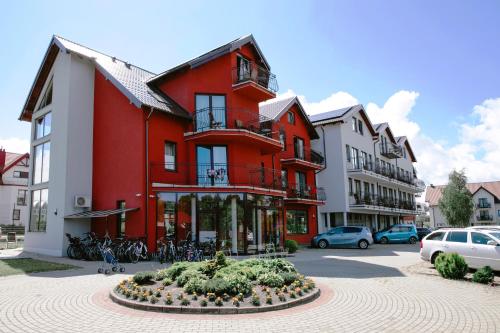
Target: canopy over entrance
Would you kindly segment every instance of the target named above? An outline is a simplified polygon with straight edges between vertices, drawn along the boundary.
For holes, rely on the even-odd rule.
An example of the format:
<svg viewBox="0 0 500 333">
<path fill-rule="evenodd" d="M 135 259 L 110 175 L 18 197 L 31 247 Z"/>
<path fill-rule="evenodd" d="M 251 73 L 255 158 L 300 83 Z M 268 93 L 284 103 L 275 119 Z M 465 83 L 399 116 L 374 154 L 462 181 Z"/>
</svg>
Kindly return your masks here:
<svg viewBox="0 0 500 333">
<path fill-rule="evenodd" d="M 104 210 L 86 211 L 69 215 L 68 215 L 63 218 L 68 219 L 73 219 L 94 218 L 106 218 L 109 216 L 120 214 L 126 212 L 135 211 L 140 209 L 137 207 L 135 208 L 123 208 L 108 210 Z"/>
</svg>

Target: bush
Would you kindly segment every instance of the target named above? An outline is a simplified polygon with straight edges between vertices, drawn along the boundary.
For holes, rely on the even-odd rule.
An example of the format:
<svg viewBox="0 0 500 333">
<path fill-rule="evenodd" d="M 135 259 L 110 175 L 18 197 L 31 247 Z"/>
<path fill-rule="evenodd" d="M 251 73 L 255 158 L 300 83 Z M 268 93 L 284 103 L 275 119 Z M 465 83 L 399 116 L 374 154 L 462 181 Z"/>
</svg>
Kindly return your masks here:
<svg viewBox="0 0 500 333">
<path fill-rule="evenodd" d="M 203 292 L 203 287 L 206 280 L 201 278 L 197 276 L 190 278 L 184 286 L 184 291 L 190 294 L 195 293 L 199 293 Z"/>
<path fill-rule="evenodd" d="M 296 272 L 295 266 L 290 262 L 284 259 L 278 258 L 277 259 L 267 260 L 266 260 L 261 264 L 263 267 L 268 269 L 276 273 L 289 272 Z"/>
<path fill-rule="evenodd" d="M 228 288 L 228 284 L 224 279 L 218 278 L 213 278 L 206 281 L 205 282 L 203 286 L 203 292 L 207 294 L 212 293 L 217 295 L 221 295 L 228 291 L 229 287 Z"/>
<path fill-rule="evenodd" d="M 181 287 L 185 285 L 189 280 L 196 277 L 203 280 L 207 280 L 207 277 L 202 273 L 194 269 L 189 269 L 184 271 L 177 277 L 176 282 L 179 287 Z"/>
<path fill-rule="evenodd" d="M 442 253 L 436 258 L 435 265 L 436 269 L 441 276 L 447 279 L 455 279 L 453 280 L 463 279 L 466 274 L 468 270 L 468 266 L 465 261 L 464 258 L 456 253 Z"/>
<path fill-rule="evenodd" d="M 270 273 L 265 273 L 259 276 L 258 279 L 259 284 L 271 287 L 282 287 L 284 284 L 284 279 L 278 274 L 274 272 L 268 272 Z"/>
<path fill-rule="evenodd" d="M 209 277 L 213 277 L 217 272 L 225 267 L 226 267 L 233 263 L 233 262 L 227 259 L 223 253 L 224 252 L 218 251 L 215 256 L 215 258 L 204 262 L 200 267 L 200 271 L 201 271 L 206 275 Z"/>
<path fill-rule="evenodd" d="M 162 280 L 162 285 L 165 286 L 170 286 L 173 282 L 171 278 L 167 277 L 163 279 Z"/>
<path fill-rule="evenodd" d="M 236 273 L 235 273 L 228 275 L 223 278 L 227 283 L 227 291 L 229 294 L 236 295 L 240 293 L 243 294 L 247 294 L 251 291 L 252 287 L 252 285 L 249 279 L 244 275 Z"/>
<path fill-rule="evenodd" d="M 285 240 L 285 249 L 288 249 L 288 252 L 291 253 L 295 253 L 298 249 L 298 243 L 294 240 Z"/>
<path fill-rule="evenodd" d="M 494 276 L 494 274 L 490 266 L 486 266 L 480 269 L 479 269 L 474 273 L 472 278 L 473 282 L 484 284 L 487 284 L 493 282 Z"/>
<path fill-rule="evenodd" d="M 167 277 L 173 280 L 177 280 L 175 279 L 184 271 L 193 266 L 193 264 L 188 262 L 176 262 L 170 267 L 166 269 L 161 270 L 157 272 L 157 279 L 160 280 Z"/>
<path fill-rule="evenodd" d="M 284 284 L 289 285 L 291 284 L 299 278 L 299 276 L 297 273 L 291 272 L 283 272 L 278 274 L 283 278 L 284 282 Z"/>
<path fill-rule="evenodd" d="M 142 271 L 144 272 L 139 272 L 134 275 L 133 277 L 133 281 L 138 284 L 141 285 L 151 282 L 156 278 L 156 273 L 151 271 Z"/>
</svg>

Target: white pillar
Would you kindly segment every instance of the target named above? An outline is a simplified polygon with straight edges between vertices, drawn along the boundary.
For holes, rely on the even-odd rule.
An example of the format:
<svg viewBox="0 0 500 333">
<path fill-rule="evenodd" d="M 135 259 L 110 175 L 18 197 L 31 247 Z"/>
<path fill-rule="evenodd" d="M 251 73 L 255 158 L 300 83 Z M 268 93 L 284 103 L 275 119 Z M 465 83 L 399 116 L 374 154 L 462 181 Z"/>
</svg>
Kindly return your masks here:
<svg viewBox="0 0 500 333">
<path fill-rule="evenodd" d="M 325 212 L 326 227 L 325 225 L 326 230 L 324 231 L 328 231 L 329 230 L 331 226 L 330 218 L 330 214 L 328 211 L 326 214 Z"/>
<path fill-rule="evenodd" d="M 378 230 L 378 214 L 374 214 L 375 218 L 375 224 L 374 229 L 377 230 Z"/>
<path fill-rule="evenodd" d="M 237 227 L 237 203 L 236 198 L 232 198 L 231 201 L 231 218 L 232 216 L 231 223 L 231 234 L 232 253 L 237 253 L 237 236 L 238 232 Z"/>
<path fill-rule="evenodd" d="M 191 199 L 191 240 L 194 241 L 196 240 L 196 223 L 197 219 L 196 214 L 196 206 L 197 200 L 196 196 L 193 196 Z"/>
<path fill-rule="evenodd" d="M 347 212 L 344 211 L 343 213 L 344 225 L 345 226 L 347 226 L 348 222 L 347 224 Z"/>
</svg>

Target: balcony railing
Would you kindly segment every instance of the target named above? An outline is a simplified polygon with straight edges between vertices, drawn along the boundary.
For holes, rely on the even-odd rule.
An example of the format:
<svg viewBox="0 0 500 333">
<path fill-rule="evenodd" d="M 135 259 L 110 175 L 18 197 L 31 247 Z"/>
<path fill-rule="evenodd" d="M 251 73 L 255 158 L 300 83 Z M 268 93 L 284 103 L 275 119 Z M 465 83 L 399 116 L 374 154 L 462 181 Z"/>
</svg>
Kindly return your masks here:
<svg viewBox="0 0 500 333">
<path fill-rule="evenodd" d="M 477 221 L 493 221 L 493 216 L 489 215 L 480 215 L 476 216 Z"/>
<path fill-rule="evenodd" d="M 233 84 L 237 84 L 247 82 L 254 82 L 266 89 L 267 89 L 275 93 L 278 91 L 278 85 L 277 81 L 276 76 L 266 69 L 252 62 L 248 62 L 248 66 L 241 66 L 233 68 L 232 73 L 233 80 Z"/>
<path fill-rule="evenodd" d="M 311 200 L 326 201 L 326 195 L 324 189 L 300 183 L 289 183 L 286 188 L 287 194 L 287 199 L 304 199 Z"/>
<path fill-rule="evenodd" d="M 416 207 L 415 203 L 407 200 L 399 200 L 396 198 L 368 193 L 360 192 L 362 193 L 350 193 L 354 198 L 356 205 L 368 205 L 377 206 L 396 209 L 409 210 L 415 211 Z"/>
<path fill-rule="evenodd" d="M 183 163 L 173 164 L 172 163 L 151 163 L 150 168 L 150 177 L 152 183 L 158 183 L 170 185 L 195 186 L 213 187 L 236 186 L 240 186 L 283 191 L 283 187 L 281 179 L 281 170 L 266 168 L 258 166 L 246 165 L 238 165 L 226 163 L 201 163 L 197 164 Z"/>
<path fill-rule="evenodd" d="M 477 204 L 477 208 L 491 208 L 491 203 L 487 202 L 480 202 Z"/>
<path fill-rule="evenodd" d="M 252 112 L 242 109 L 219 107 L 198 109 L 194 114 L 193 119 L 193 127 L 195 132 L 200 132 L 212 130 L 229 129 L 243 129 L 261 135 L 278 140 L 279 138 L 275 122 L 269 118 L 261 115 L 257 112 Z"/>
<path fill-rule="evenodd" d="M 391 169 L 386 166 L 383 166 L 380 164 L 365 162 L 362 160 L 356 160 L 358 161 L 348 163 L 348 169 L 353 170 L 362 170 L 374 172 L 380 175 L 406 183 L 410 185 L 413 185 L 421 188 L 425 187 L 425 183 L 421 180 L 412 176 L 412 174 L 406 174 L 406 173 Z"/>
<path fill-rule="evenodd" d="M 280 159 L 297 159 L 316 164 L 320 165 L 324 165 L 324 158 L 322 154 L 314 150 L 309 147 L 304 147 L 300 148 L 294 144 L 287 144 L 285 150 L 281 152 Z"/>
<path fill-rule="evenodd" d="M 403 155 L 402 148 L 399 146 L 395 144 L 391 143 L 380 143 L 380 154 L 388 158 L 392 159 L 397 158 L 401 158 Z"/>
</svg>

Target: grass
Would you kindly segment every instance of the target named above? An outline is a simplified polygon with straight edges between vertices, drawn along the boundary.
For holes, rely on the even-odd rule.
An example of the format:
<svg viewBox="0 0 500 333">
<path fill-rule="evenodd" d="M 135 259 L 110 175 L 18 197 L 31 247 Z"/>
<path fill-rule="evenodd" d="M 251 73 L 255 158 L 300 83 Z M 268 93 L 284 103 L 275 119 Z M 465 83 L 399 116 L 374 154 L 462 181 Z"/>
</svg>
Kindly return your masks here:
<svg viewBox="0 0 500 333">
<path fill-rule="evenodd" d="M 22 274 L 42 272 L 64 270 L 75 269 L 80 267 L 71 265 L 51 262 L 39 260 L 28 258 L 22 258 L 20 259 L 0 259 L 0 277 L 5 276 Z"/>
</svg>

